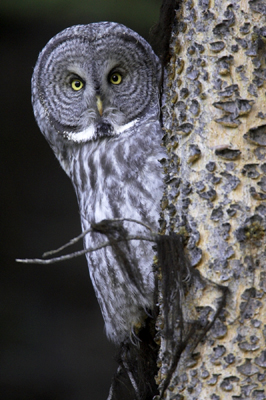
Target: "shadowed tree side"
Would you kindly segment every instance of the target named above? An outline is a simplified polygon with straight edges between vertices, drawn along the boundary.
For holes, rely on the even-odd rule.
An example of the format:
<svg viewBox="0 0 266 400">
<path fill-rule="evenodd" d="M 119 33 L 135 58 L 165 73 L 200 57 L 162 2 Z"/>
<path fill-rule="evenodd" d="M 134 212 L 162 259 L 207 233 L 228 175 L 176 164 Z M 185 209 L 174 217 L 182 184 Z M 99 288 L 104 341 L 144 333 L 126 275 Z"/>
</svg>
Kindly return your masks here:
<svg viewBox="0 0 266 400">
<path fill-rule="evenodd" d="M 177 282 L 179 295 L 170 297 L 169 307 L 165 309 L 164 281 L 166 272 L 164 268 L 159 269 L 159 287 L 160 313 L 157 323 L 161 345 L 158 364 L 160 369 L 156 379 L 162 392 L 166 388 L 165 379 L 171 378 L 164 398 L 169 399 L 256 399 L 266 399 L 265 386 L 266 379 L 266 298 L 265 231 L 266 201 L 266 122 L 265 85 L 266 75 L 266 6 L 264 1 L 221 1 L 185 0 L 177 3 L 170 45 L 170 56 L 164 90 L 163 120 L 165 129 L 164 144 L 168 152 L 168 158 L 160 161 L 164 164 L 166 189 L 161 204 L 160 232 L 166 236 L 174 232 L 183 236 L 192 274 L 190 279 Z M 181 308 L 169 329 L 169 322 L 176 312 L 176 307 Z M 175 285 L 170 282 L 170 291 Z"/>
</svg>

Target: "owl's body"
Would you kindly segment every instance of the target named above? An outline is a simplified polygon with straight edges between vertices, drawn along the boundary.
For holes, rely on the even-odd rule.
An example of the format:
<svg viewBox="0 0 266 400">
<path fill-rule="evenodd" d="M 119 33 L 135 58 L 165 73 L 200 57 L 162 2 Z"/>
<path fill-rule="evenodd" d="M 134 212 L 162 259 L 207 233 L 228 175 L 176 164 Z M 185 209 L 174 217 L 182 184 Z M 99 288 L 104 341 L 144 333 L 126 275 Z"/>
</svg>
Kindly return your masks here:
<svg viewBox="0 0 266 400">
<path fill-rule="evenodd" d="M 51 146 L 64 169 L 71 179 L 77 195 L 80 210 L 82 229 L 85 230 L 105 219 L 129 218 L 141 221 L 156 231 L 163 188 L 162 168 L 158 160 L 164 156 L 161 146 L 162 133 L 159 121 L 159 92 L 160 70 L 159 61 L 148 44 L 139 35 L 122 25 L 105 22 L 69 28 L 55 36 L 47 45 L 39 56 L 32 79 L 34 113 L 41 130 Z M 116 343 L 121 343 L 129 338 L 134 327 L 142 324 L 146 310 L 153 309 L 154 277 L 152 267 L 153 251 L 151 242 L 135 240 L 128 242 L 120 242 L 115 245 L 87 254 L 90 275 L 103 316 L 108 337 Z M 93 248 L 106 241 L 106 236 L 99 231 L 85 235 L 84 244 L 85 248 Z M 133 222 L 126 221 L 122 224 L 124 238 L 129 235 L 147 234 L 147 230 L 142 226 Z"/>
<path fill-rule="evenodd" d="M 75 186 L 80 209 L 83 230 L 88 229 L 91 223 L 98 222 L 104 219 L 129 218 L 144 222 L 156 231 L 156 223 L 159 217 L 159 200 L 162 194 L 161 189 L 162 176 L 157 158 L 160 141 L 160 127 L 148 120 L 138 129 L 125 131 L 122 137 L 107 139 L 85 145 L 78 151 L 77 159 L 73 164 L 73 173 L 71 177 Z M 127 264 L 116 256 L 111 246 L 87 255 L 90 274 L 103 315 L 107 334 L 112 341 L 120 342 L 130 335 L 134 325 L 140 323 L 144 309 L 149 310 L 153 309 L 154 281 L 154 275 L 152 269 L 153 251 L 151 242 L 143 242 L 136 240 L 129 243 L 119 243 L 119 247 L 125 256 Z M 85 248 L 95 247 L 107 240 L 102 233 L 92 233 L 85 236 Z M 124 222 L 123 226 L 129 235 L 143 234 L 148 237 L 149 231 L 142 226 L 132 222 Z M 78 179 L 81 175 L 80 166 L 84 168 L 82 180 Z M 150 135 L 145 137 L 145 132 Z"/>
</svg>

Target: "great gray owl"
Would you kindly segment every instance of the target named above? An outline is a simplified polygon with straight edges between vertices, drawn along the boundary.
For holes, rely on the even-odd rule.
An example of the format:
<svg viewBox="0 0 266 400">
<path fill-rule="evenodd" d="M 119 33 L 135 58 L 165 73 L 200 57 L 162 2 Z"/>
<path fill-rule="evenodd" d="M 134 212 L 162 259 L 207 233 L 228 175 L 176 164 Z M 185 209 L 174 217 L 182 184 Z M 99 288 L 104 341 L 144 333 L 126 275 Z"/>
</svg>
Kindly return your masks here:
<svg viewBox="0 0 266 400">
<path fill-rule="evenodd" d="M 83 231 L 105 219 L 130 218 L 143 222 L 156 231 L 159 217 L 159 208 L 163 190 L 163 174 L 161 165 L 158 160 L 166 155 L 161 146 L 162 132 L 159 120 L 159 87 L 161 71 L 159 60 L 147 42 L 135 32 L 120 24 L 109 22 L 103 22 L 69 27 L 50 40 L 39 56 L 32 79 L 32 101 L 35 117 L 40 129 L 52 148 L 61 165 L 72 181 L 77 195 Z M 117 344 L 128 340 L 135 328 L 141 326 L 145 318 L 146 312 L 154 308 L 154 273 L 152 267 L 153 254 L 152 243 L 138 240 L 120 242 L 115 245 L 87 254 L 89 272 L 103 316 L 108 337 Z M 146 234 L 147 230 L 142 226 L 133 222 L 125 221 L 119 236 Z M 85 235 L 84 244 L 85 248 L 96 247 L 107 239 L 100 231 Z"/>
</svg>

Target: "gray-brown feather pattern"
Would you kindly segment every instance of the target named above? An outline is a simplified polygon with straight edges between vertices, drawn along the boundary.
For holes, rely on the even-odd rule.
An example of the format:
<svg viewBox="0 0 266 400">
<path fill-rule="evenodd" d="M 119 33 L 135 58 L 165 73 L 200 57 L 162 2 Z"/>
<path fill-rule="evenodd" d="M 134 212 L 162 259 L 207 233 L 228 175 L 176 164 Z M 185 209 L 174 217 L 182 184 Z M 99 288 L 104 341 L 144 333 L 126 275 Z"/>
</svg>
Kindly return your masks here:
<svg viewBox="0 0 266 400">
<path fill-rule="evenodd" d="M 162 170 L 158 161 L 164 154 L 160 144 L 162 133 L 159 121 L 159 91 L 160 69 L 159 62 L 148 44 L 139 35 L 122 25 L 105 22 L 69 28 L 55 36 L 47 45 L 39 56 L 32 79 L 32 99 L 35 116 L 42 132 L 50 144 L 66 173 L 70 176 L 76 192 L 80 210 L 82 229 L 84 230 L 104 219 L 131 218 L 144 222 L 156 231 L 159 214 L 159 205 L 162 194 Z M 134 240 L 129 243 L 112 241 L 114 245 L 87 255 L 90 276 L 102 311 L 108 337 L 118 343 L 127 339 L 134 325 L 142 322 L 144 310 L 153 308 L 154 277 L 152 266 L 153 251 L 151 243 Z M 85 248 L 91 248 L 106 240 L 106 235 L 100 232 L 95 232 L 85 236 L 84 243 Z M 148 233 L 145 228 L 131 222 L 124 222 L 119 235 Z M 122 85 L 109 85 L 108 75 L 113 69 L 121 71 L 123 78 Z M 73 74 L 84 81 L 84 90 L 75 92 L 71 90 L 70 84 Z M 96 97 L 102 99 L 102 116 L 97 109 Z M 116 233 L 107 238 L 114 240 Z"/>
</svg>

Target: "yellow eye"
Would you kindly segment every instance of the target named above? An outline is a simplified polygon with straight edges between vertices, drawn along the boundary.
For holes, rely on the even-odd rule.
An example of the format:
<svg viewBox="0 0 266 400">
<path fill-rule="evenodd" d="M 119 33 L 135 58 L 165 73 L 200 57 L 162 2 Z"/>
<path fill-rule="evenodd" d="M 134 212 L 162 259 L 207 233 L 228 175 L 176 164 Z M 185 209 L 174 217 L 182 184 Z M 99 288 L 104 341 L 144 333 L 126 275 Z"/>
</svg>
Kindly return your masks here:
<svg viewBox="0 0 266 400">
<path fill-rule="evenodd" d="M 75 79 L 71 82 L 71 86 L 73 90 L 78 91 L 82 89 L 84 85 L 84 83 L 79 79 Z"/>
<path fill-rule="evenodd" d="M 110 83 L 117 85 L 119 85 L 122 81 L 122 77 L 120 73 L 114 72 L 116 73 L 112 73 L 109 78 Z"/>
</svg>

